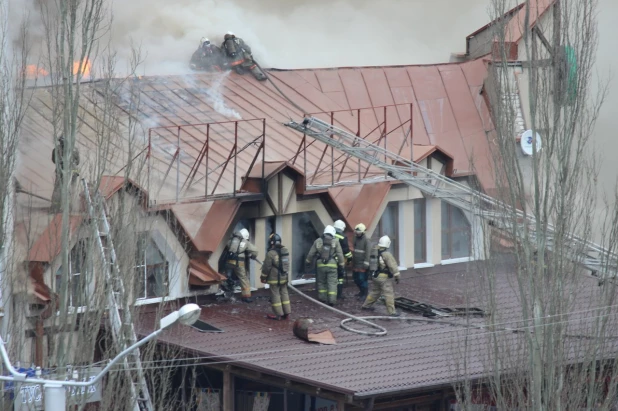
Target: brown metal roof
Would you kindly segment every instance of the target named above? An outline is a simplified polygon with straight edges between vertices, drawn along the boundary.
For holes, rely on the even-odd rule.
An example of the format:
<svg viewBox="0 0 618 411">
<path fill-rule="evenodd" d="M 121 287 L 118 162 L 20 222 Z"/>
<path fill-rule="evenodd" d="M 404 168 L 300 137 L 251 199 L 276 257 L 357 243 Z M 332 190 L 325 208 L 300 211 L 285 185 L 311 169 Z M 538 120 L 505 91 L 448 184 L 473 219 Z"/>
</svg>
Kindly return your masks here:
<svg viewBox="0 0 618 411">
<path fill-rule="evenodd" d="M 203 262 L 196 259 L 191 259 L 189 263 L 188 272 L 189 270 L 189 284 L 197 286 L 204 286 L 208 285 L 217 284 L 222 281 L 226 280 L 226 277 L 220 274 L 210 266 L 207 262 Z"/>
<path fill-rule="evenodd" d="M 28 261 L 33 262 L 39 262 L 50 263 L 61 252 L 62 222 L 62 214 L 55 214 L 47 227 L 34 243 L 30 249 L 28 256 Z M 74 215 L 69 217 L 69 234 L 70 236 L 74 235 L 83 220 L 82 216 Z"/>
<path fill-rule="evenodd" d="M 379 182 L 381 183 L 366 184 L 355 186 L 344 187 L 331 195 L 345 219 L 350 227 L 355 227 L 358 223 L 363 223 L 368 226 L 378 217 L 378 212 L 387 195 L 390 190 L 391 182 Z"/>
<path fill-rule="evenodd" d="M 240 202 L 236 199 L 227 199 L 225 200 L 218 200 L 214 201 L 196 234 L 193 241 L 198 251 L 209 252 L 214 252 L 218 247 L 230 226 L 240 206 Z"/>
<path fill-rule="evenodd" d="M 135 168 L 131 178 L 142 185 L 153 201 L 173 200 L 179 193 L 181 198 L 199 199 L 207 189 L 215 195 L 228 195 L 242 186 L 242 179 L 253 165 L 251 176 L 262 170 L 253 161 L 258 148 L 251 142 L 263 132 L 260 120 L 238 123 L 238 147 L 243 147 L 235 160 L 238 166 L 236 174 L 222 166 L 233 149 L 233 132 L 235 123 L 212 123 L 234 120 L 266 119 L 265 166 L 268 176 L 285 162 L 298 170 L 305 162 L 304 154 L 297 155 L 303 135 L 281 125 L 291 118 L 300 119 L 303 114 L 286 100 L 269 82 L 261 83 L 250 77 L 229 73 L 223 76 L 208 73 L 180 76 L 148 77 L 120 82 L 116 102 L 118 109 L 119 134 L 113 141 L 105 173 L 111 177 L 104 179 L 107 195 L 120 188 L 123 179 L 114 176 L 122 171 L 128 159 L 145 150 L 137 141 L 149 141 L 148 135 L 133 141 L 133 152 L 129 153 L 126 132 L 128 128 L 126 87 L 138 87 L 141 91 L 138 119 L 145 129 L 159 127 L 150 137 L 152 147 L 149 167 Z M 304 70 L 269 70 L 270 77 L 290 99 L 312 114 L 332 110 L 349 110 L 382 105 L 413 104 L 413 143 L 417 145 L 434 145 L 454 157 L 455 175 L 471 172 L 469 157 L 473 155 L 478 178 L 483 188 L 490 192 L 495 186 L 485 131 L 493 129 L 488 110 L 479 92 L 488 69 L 482 60 L 463 63 L 421 66 L 371 67 Z M 24 136 L 19 147 L 21 155 L 29 160 L 18 164 L 17 175 L 24 188 L 51 198 L 54 172 L 50 157 L 53 146 L 51 96 L 46 87 L 32 90 L 32 103 L 24 121 Z M 170 207 L 184 229 L 202 250 L 215 250 L 233 217 L 238 204 L 233 200 L 215 205 L 174 205 Z M 82 125 L 78 130 L 77 143 L 85 162 L 96 153 L 99 128 L 94 108 L 98 103 L 100 83 L 83 84 Z M 331 172 L 323 173 L 329 159 L 321 161 L 324 146 L 308 140 L 306 156 L 307 170 L 322 174 L 316 178 L 316 184 L 330 184 Z M 358 132 L 374 142 L 381 132 L 370 132 L 384 119 L 382 109 L 365 109 Z M 388 148 L 409 158 L 410 152 L 402 130 L 388 136 Z M 409 106 L 401 106 L 386 112 L 388 124 L 400 124 L 409 116 Z M 357 192 L 352 189 L 340 190 L 336 203 L 344 207 L 342 214 L 350 214 L 350 196 L 356 198 Z M 338 117 L 338 125 L 356 132 L 357 118 L 355 112 Z M 205 172 L 205 160 L 195 168 L 205 144 L 209 132 L 209 171 Z M 353 181 L 357 168 L 356 162 L 349 161 L 340 179 Z M 350 217 L 366 220 L 376 217 L 373 211 L 354 211 Z M 173 161 L 179 140 L 181 150 L 178 159 Z M 383 175 L 378 169 L 372 169 L 370 175 Z M 385 186 L 366 190 L 383 192 Z M 179 191 L 176 186 L 177 178 L 183 187 Z M 151 170 L 149 179 L 144 177 L 146 170 Z M 193 181 L 189 175 L 197 169 Z"/>
<path fill-rule="evenodd" d="M 198 357 L 211 356 L 219 361 L 228 361 L 249 368 L 345 393 L 367 396 L 426 389 L 447 384 L 461 378 L 462 352 L 467 351 L 467 377 L 486 376 L 488 338 L 485 331 L 473 329 L 464 339 L 466 319 L 451 318 L 430 322 L 426 318 L 403 312 L 404 316 L 418 320 L 413 322 L 395 321 L 381 321 L 388 330 L 386 337 L 371 337 L 350 333 L 339 328 L 341 317 L 306 300 L 291 291 L 292 321 L 276 322 L 264 318 L 270 311 L 267 290 L 255 293 L 256 301 L 252 304 L 207 302 L 202 308 L 202 318 L 225 332 L 214 334 L 204 334 L 186 327 L 178 327 L 163 334 L 159 340 L 185 349 Z M 509 257 L 496 264 L 480 262 L 442 266 L 402 273 L 401 283 L 396 287 L 396 294 L 438 306 L 465 306 L 467 295 L 472 298 L 471 305 L 486 309 L 478 288 L 480 265 L 489 264 L 496 273 L 495 291 L 499 305 L 493 313 L 497 323 L 507 324 L 512 328 L 522 327 L 521 309 L 515 286 L 512 281 L 513 259 Z M 571 335 L 580 336 L 588 332 L 587 314 L 592 307 L 597 307 L 601 291 L 595 280 L 581 276 L 570 287 L 579 291 L 569 306 L 573 321 L 564 324 Z M 315 320 L 315 330 L 330 329 L 338 344 L 325 346 L 305 343 L 292 335 L 293 320 L 301 317 L 309 317 Z M 354 285 L 344 288 L 344 294 L 348 297 L 338 308 L 356 315 L 367 315 L 353 296 L 356 291 Z M 141 334 L 152 332 L 154 321 L 146 315 L 138 326 Z M 516 342 L 524 336 L 509 331 L 505 336 Z M 302 289 L 315 297 L 314 285 L 307 285 Z M 379 304 L 374 315 L 385 315 L 385 307 Z M 519 350 L 520 361 L 527 361 L 525 350 Z M 471 318 L 471 324 L 482 324 L 483 320 Z"/>
</svg>

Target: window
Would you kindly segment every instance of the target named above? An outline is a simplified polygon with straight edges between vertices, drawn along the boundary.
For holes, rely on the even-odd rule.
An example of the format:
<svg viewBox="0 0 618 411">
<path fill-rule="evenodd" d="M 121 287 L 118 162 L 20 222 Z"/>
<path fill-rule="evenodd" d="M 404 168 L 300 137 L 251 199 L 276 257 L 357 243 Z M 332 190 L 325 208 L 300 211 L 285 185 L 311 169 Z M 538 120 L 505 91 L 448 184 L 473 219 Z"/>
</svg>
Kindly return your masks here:
<svg viewBox="0 0 618 411">
<path fill-rule="evenodd" d="M 135 276 L 136 284 L 136 298 L 141 299 L 163 297 L 168 294 L 168 264 L 165 258 L 152 239 L 147 233 L 139 233 L 136 256 Z"/>
<path fill-rule="evenodd" d="M 419 263 L 426 262 L 426 203 L 425 199 L 414 200 L 414 259 L 415 263 Z"/>
<path fill-rule="evenodd" d="M 67 288 L 68 294 L 68 306 L 75 307 L 80 307 L 84 305 L 87 300 L 85 279 L 87 248 L 87 239 L 83 239 L 78 241 L 69 254 L 69 263 L 70 269 L 69 271 Z M 62 268 L 61 266 L 56 273 L 56 287 L 59 294 L 64 291 L 64 282 Z"/>
<path fill-rule="evenodd" d="M 390 202 L 386 207 L 371 238 L 372 243 L 376 244 L 381 236 L 387 235 L 391 240 L 390 252 L 398 259 L 398 226 L 399 221 L 398 202 Z"/>
<path fill-rule="evenodd" d="M 442 260 L 448 259 L 461 258 L 470 256 L 471 250 L 471 231 L 470 224 L 461 210 L 442 201 L 441 213 L 442 229 Z"/>
</svg>

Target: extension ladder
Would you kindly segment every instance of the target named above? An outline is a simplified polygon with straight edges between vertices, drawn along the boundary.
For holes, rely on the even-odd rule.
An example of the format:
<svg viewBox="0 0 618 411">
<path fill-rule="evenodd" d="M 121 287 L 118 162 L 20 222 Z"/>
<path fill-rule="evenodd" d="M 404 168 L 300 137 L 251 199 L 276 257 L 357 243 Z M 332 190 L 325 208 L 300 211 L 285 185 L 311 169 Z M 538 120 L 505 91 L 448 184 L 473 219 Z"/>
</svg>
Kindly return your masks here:
<svg viewBox="0 0 618 411">
<path fill-rule="evenodd" d="M 131 313 L 131 308 L 126 300 L 126 293 L 116 260 L 116 255 L 104 202 L 97 190 L 94 196 L 94 201 L 90 194 L 88 184 L 83 178 L 84 191 L 90 219 L 95 222 L 96 236 L 97 245 L 99 249 L 104 268 L 107 290 L 107 300 L 109 316 L 113 339 L 119 351 L 124 350 L 137 342 L 137 338 Z M 141 365 L 140 350 L 135 348 L 123 360 L 123 366 L 131 383 L 130 387 L 131 397 L 135 402 L 134 411 L 154 411 L 143 370 Z M 102 239 L 106 238 L 108 253 Z M 132 368 L 136 372 L 131 372 Z"/>
<path fill-rule="evenodd" d="M 537 220 L 533 215 L 524 212 L 485 194 L 411 161 L 351 133 L 312 116 L 307 116 L 301 123 L 290 121 L 284 125 L 324 143 L 350 156 L 365 162 L 386 172 L 388 176 L 421 190 L 424 194 L 440 199 L 458 208 L 479 216 L 488 221 L 489 225 L 505 232 L 520 235 L 519 241 L 536 242 Z M 572 261 L 590 270 L 595 277 L 599 277 L 599 286 L 608 278 L 615 278 L 618 267 L 618 255 L 609 251 L 590 241 L 574 235 L 567 235 L 565 242 L 559 245 Z M 545 249 L 551 250 L 555 248 L 554 237 L 554 226 L 545 222 Z"/>
</svg>

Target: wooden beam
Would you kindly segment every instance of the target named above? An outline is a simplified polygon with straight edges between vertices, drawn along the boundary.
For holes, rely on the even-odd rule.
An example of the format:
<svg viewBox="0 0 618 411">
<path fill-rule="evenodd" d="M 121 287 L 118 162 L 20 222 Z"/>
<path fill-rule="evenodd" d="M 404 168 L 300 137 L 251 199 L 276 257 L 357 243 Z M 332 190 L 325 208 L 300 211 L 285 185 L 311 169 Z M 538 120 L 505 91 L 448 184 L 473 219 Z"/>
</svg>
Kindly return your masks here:
<svg viewBox="0 0 618 411">
<path fill-rule="evenodd" d="M 549 53 L 553 56 L 554 52 L 554 51 L 551 45 L 538 26 L 536 26 L 532 29 L 534 34 L 535 33 Z"/>
</svg>

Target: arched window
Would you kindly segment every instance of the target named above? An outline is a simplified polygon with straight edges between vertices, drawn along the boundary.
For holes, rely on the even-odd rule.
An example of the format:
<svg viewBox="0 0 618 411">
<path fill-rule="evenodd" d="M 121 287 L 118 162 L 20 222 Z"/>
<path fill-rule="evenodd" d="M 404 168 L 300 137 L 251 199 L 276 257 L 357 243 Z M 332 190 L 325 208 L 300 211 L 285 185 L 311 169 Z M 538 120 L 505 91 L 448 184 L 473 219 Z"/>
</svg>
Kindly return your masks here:
<svg viewBox="0 0 618 411">
<path fill-rule="evenodd" d="M 461 210 L 445 202 L 442 202 L 442 210 L 441 214 L 442 228 L 442 260 L 458 258 L 469 257 L 471 253 L 471 229 L 468 220 Z"/>
</svg>

